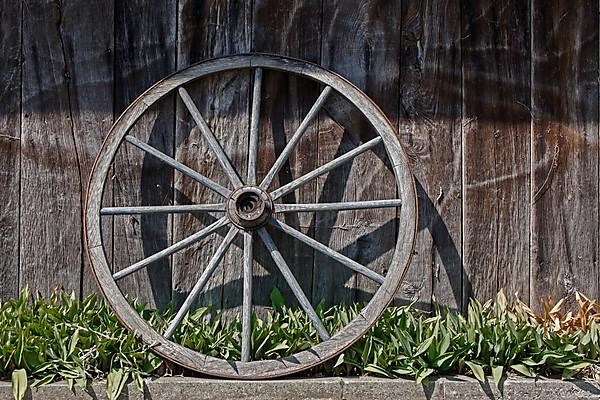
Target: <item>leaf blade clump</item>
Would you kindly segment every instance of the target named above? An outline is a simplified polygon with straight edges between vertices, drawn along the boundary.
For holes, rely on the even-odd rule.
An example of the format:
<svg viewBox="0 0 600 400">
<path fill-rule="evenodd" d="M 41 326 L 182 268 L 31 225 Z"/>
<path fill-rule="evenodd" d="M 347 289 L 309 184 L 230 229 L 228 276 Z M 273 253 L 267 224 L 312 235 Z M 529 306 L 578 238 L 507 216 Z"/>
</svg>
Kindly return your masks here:
<svg viewBox="0 0 600 400">
<path fill-rule="evenodd" d="M 527 376 L 559 376 L 566 379 L 599 370 L 600 321 L 598 304 L 582 295 L 577 296 L 578 311 L 564 312 L 565 302 L 547 303 L 542 314 L 536 314 L 520 300 L 510 305 L 501 291 L 494 300 L 482 303 L 472 299 L 465 316 L 436 305 L 431 313 L 416 310 L 412 305 L 388 308 L 367 334 L 339 356 L 309 371 L 308 375 L 373 375 L 385 377 L 410 377 L 423 384 L 433 375 L 465 373 L 484 381 L 490 374 L 497 385 L 509 372 Z M 133 380 L 141 390 L 144 376 L 188 373 L 156 356 L 132 333 L 125 330 L 103 301 L 92 295 L 81 301 L 71 294 L 58 291 L 49 299 L 32 297 L 25 289 L 18 298 L 0 303 L 0 378 L 12 380 L 15 399 L 24 398 L 28 386 L 38 387 L 57 380 L 64 380 L 72 387 L 77 386 L 84 390 L 92 379 L 107 379 L 107 396 L 116 399 L 127 383 Z M 284 357 L 310 348 L 319 342 L 317 331 L 302 310 L 285 306 L 281 292 L 273 292 L 273 310 L 262 317 L 252 316 L 252 360 Z M 187 315 L 173 336 L 173 340 L 211 356 L 234 360 L 240 357 L 241 323 L 239 318 L 227 319 L 205 306 Z M 329 332 L 338 332 L 361 311 L 360 305 L 326 307 L 321 304 L 315 309 Z M 160 311 L 148 309 L 133 301 L 132 306 L 159 332 L 163 331 L 175 314 L 171 308 Z"/>
</svg>

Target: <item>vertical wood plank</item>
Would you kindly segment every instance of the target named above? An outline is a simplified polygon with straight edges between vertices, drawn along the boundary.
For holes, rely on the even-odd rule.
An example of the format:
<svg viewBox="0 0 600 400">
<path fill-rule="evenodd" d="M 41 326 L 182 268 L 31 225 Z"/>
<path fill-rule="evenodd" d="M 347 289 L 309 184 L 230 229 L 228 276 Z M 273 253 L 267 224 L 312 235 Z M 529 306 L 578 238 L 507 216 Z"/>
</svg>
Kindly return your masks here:
<svg viewBox="0 0 600 400">
<path fill-rule="evenodd" d="M 115 61 L 114 65 L 115 115 L 119 115 L 132 101 L 151 85 L 175 70 L 176 26 L 177 0 L 158 2 L 136 1 L 116 2 L 115 15 Z M 170 204 L 173 196 L 172 185 L 173 172 L 154 158 L 127 144 L 122 144 L 114 163 L 113 192 L 115 206 Z M 154 216 L 115 216 L 113 268 L 119 270 L 167 247 L 171 241 L 171 217 L 166 215 Z M 164 259 L 120 281 L 120 286 L 124 292 L 151 306 L 163 307 L 171 300 L 171 275 L 170 260 Z M 132 129 L 131 134 L 169 155 L 173 155 L 174 123 L 174 97 L 170 96 L 151 109 Z"/>
<path fill-rule="evenodd" d="M 465 303 L 471 295 L 483 300 L 492 297 L 501 287 L 509 294 L 517 293 L 526 300 L 529 296 L 529 266 L 528 253 L 529 227 L 530 114 L 530 54 L 529 3 L 519 1 L 508 1 L 500 3 L 492 1 L 467 1 L 462 3 L 463 132 L 463 259 L 465 270 L 463 289 Z"/>
<path fill-rule="evenodd" d="M 251 5 L 248 1 L 242 6 L 236 1 L 209 2 L 194 0 L 180 1 L 178 16 L 178 69 L 202 60 L 222 55 L 249 52 L 251 48 Z M 207 78 L 186 87 L 241 178 L 245 180 L 247 158 L 250 81 L 251 71 L 241 72 L 234 71 Z M 242 298 L 242 236 L 239 235 L 227 252 L 197 301 L 204 305 L 213 305 L 225 311 L 224 317 L 234 316 L 240 309 Z M 176 158 L 180 161 L 226 187 L 232 186 L 184 105 L 178 100 L 176 135 Z M 224 228 L 217 234 L 211 235 L 196 245 L 174 256 L 173 275 L 173 298 L 176 305 L 183 302 L 191 288 L 200 276 L 228 230 Z M 222 202 L 223 198 L 184 177 L 175 175 L 176 203 Z M 176 215 L 174 219 L 174 240 L 181 240 L 213 221 L 223 213 L 210 215 Z"/>
<path fill-rule="evenodd" d="M 101 142 L 112 121 L 112 87 L 113 1 L 98 1 L 91 5 L 82 1 L 65 4 L 58 2 L 24 2 L 24 18 L 29 28 L 24 34 L 25 48 L 23 99 L 23 130 L 28 140 L 23 160 L 24 180 L 21 186 L 23 201 L 21 212 L 23 241 L 21 267 L 23 278 L 22 284 L 46 294 L 56 286 L 61 286 L 68 290 L 87 293 L 95 287 L 82 252 L 82 209 L 89 172 Z M 46 196 L 40 196 L 47 188 L 50 193 Z"/>
<path fill-rule="evenodd" d="M 599 297 L 600 275 L 598 269 L 598 41 L 598 2 L 585 0 L 544 2 L 535 0 L 532 4 L 532 114 L 532 176 L 531 261 L 532 265 L 531 301 L 534 306 L 539 306 L 539 299 L 551 296 L 556 300 L 565 296 L 573 304 L 575 291 L 580 291 L 593 298 Z"/>
<path fill-rule="evenodd" d="M 113 120 L 113 63 L 114 41 L 114 0 L 103 0 L 92 3 L 84 1 L 64 3 L 62 15 L 62 38 L 65 54 L 69 96 L 69 112 L 73 128 L 77 156 L 81 180 L 82 206 L 84 205 L 86 189 L 92 165 L 99 151 L 103 139 L 108 132 Z M 81 277 L 81 295 L 84 296 L 96 290 L 96 285 L 89 267 L 87 258 L 84 254 Z M 112 249 L 112 222 L 109 217 L 103 227 L 104 243 L 109 253 Z M 72 229 L 83 229 L 81 222 Z M 109 184 L 108 193 L 111 189 Z"/>
<path fill-rule="evenodd" d="M 398 119 L 400 40 L 400 8 L 398 2 L 353 0 L 323 2 L 323 66 L 341 74 L 355 84 L 374 100 L 393 123 L 397 123 Z M 317 240 L 347 255 L 376 272 L 384 274 L 392 254 L 396 236 L 396 209 L 378 209 L 332 213 L 317 213 L 315 223 Z M 389 168 L 383 146 L 372 152 L 365 153 L 348 165 L 334 171 L 318 180 L 317 196 L 319 202 L 388 199 L 396 196 L 393 174 Z M 337 105 L 327 108 L 329 115 L 321 120 L 319 132 L 318 165 L 322 164 L 368 140 L 374 133 L 355 109 Z M 357 276 L 325 256 L 315 253 L 313 299 L 325 298 L 332 303 L 368 300 L 377 287 L 372 281 L 361 276 Z M 345 109 L 348 113 L 344 116 L 339 109 Z"/>
<path fill-rule="evenodd" d="M 21 31 L 22 27 L 21 2 L 17 5 L 9 0 L 0 1 L 0 7 L 3 11 L 0 15 L 0 52 L 3 56 L 3 60 L 0 64 L 0 180 L 2 187 L 0 194 L 0 260 L 0 301 L 17 296 L 19 287 L 19 198 L 21 131 Z"/>
<path fill-rule="evenodd" d="M 73 52 L 78 44 L 79 35 L 73 31 L 89 29 L 81 25 L 86 21 L 77 20 L 78 3 L 66 5 L 52 1 L 24 1 L 23 6 L 23 70 L 21 210 L 20 215 L 21 242 L 20 249 L 20 284 L 47 294 L 58 286 L 80 294 L 83 258 L 82 239 L 82 205 L 85 180 L 84 174 L 99 139 L 96 133 L 89 137 L 77 131 L 81 126 L 75 123 L 74 110 L 81 106 L 94 108 L 93 101 L 80 105 L 82 98 L 74 95 L 76 89 L 73 77 L 84 80 L 89 71 L 75 69 L 79 62 L 89 56 L 84 48 L 82 54 Z M 87 146 L 92 148 L 88 153 Z"/>
<path fill-rule="evenodd" d="M 319 63 L 321 51 L 321 0 L 258 0 L 254 2 L 253 17 L 253 47 L 255 51 L 280 54 Z M 263 179 L 319 95 L 320 89 L 317 85 L 297 77 L 267 71 L 263 75 L 263 97 L 261 117 L 258 168 L 258 182 Z M 253 300 L 254 305 L 267 306 L 271 304 L 269 296 L 274 286 L 280 290 L 288 304 L 297 304 L 294 296 L 261 242 L 257 240 L 255 247 L 256 261 Z M 273 181 L 271 190 L 314 169 L 316 165 L 318 122 L 314 121 L 307 130 L 286 164 Z M 305 294 L 310 298 L 312 291 L 312 280 L 313 250 L 293 239 L 271 230 L 272 236 Z M 315 183 L 311 182 L 282 199 L 283 202 L 315 202 Z M 311 216 L 307 214 L 290 214 L 283 217 L 286 223 L 308 234 L 312 234 L 313 224 Z"/>
<path fill-rule="evenodd" d="M 433 293 L 437 302 L 459 310 L 462 304 L 461 215 L 461 105 L 460 6 L 456 1 L 402 1 L 402 46 L 400 80 L 400 113 L 399 132 L 412 157 L 417 186 L 419 205 L 419 230 L 415 254 L 400 294 L 403 298 L 419 298 L 417 305 L 427 308 Z"/>
</svg>

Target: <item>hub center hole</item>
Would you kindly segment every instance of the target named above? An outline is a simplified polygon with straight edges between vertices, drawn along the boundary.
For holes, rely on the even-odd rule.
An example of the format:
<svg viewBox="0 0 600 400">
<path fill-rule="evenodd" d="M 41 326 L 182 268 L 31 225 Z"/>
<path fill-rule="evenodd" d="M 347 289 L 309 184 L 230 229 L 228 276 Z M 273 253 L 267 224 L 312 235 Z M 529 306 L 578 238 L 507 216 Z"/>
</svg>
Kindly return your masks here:
<svg viewBox="0 0 600 400">
<path fill-rule="evenodd" d="M 245 214 L 250 214 L 258 210 L 260 206 L 261 201 L 259 197 L 256 193 L 245 193 L 237 199 L 236 206 L 238 212 Z"/>
</svg>

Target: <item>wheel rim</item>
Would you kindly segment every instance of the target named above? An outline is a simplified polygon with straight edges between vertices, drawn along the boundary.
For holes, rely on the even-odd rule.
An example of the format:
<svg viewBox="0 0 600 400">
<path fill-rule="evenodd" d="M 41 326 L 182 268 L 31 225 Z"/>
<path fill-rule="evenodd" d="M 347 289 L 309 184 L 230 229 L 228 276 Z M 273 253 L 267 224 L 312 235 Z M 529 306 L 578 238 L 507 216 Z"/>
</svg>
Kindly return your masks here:
<svg viewBox="0 0 600 400">
<path fill-rule="evenodd" d="M 220 377 L 252 379 L 282 376 L 310 368 L 335 356 L 358 340 L 374 323 L 397 292 L 410 263 L 415 240 L 417 212 L 414 183 L 408 160 L 396 136 L 395 129 L 378 107 L 361 91 L 339 75 L 308 62 L 271 55 L 249 54 L 212 59 L 193 65 L 162 80 L 146 91 L 127 108 L 111 128 L 92 170 L 86 203 L 85 229 L 88 255 L 99 289 L 123 325 L 134 332 L 157 353 L 167 359 L 192 370 Z M 156 157 L 163 157 L 146 144 L 128 135 L 129 130 L 150 106 L 177 89 L 180 96 L 207 140 L 234 189 L 228 189 L 196 173 L 183 165 L 169 164 L 172 160 L 161 160 L 225 198 L 223 204 L 199 205 L 195 209 L 225 212 L 225 216 L 185 240 L 192 243 L 226 225 L 231 228 L 205 270 L 215 269 L 222 256 L 238 233 L 244 236 L 244 300 L 251 289 L 252 263 L 252 242 L 257 235 L 266 247 L 323 340 L 312 348 L 284 358 L 258 361 L 229 361 L 208 356 L 168 340 L 193 302 L 192 293 L 198 288 L 196 295 L 202 288 L 202 276 L 165 333 L 159 334 L 131 307 L 117 286 L 116 280 L 145 267 L 151 262 L 137 263 L 114 274 L 110 270 L 102 244 L 100 213 L 109 215 L 132 210 L 101 207 L 103 190 L 109 170 L 120 143 L 124 140 Z M 256 157 L 258 145 L 258 114 L 261 106 L 254 99 L 260 99 L 260 85 L 263 69 L 285 72 L 301 76 L 323 84 L 325 88 L 309 112 L 317 114 L 330 92 L 334 91 L 343 96 L 365 116 L 379 136 L 349 152 L 348 160 L 382 142 L 395 177 L 398 191 L 398 199 L 369 202 L 375 208 L 402 205 L 397 239 L 392 259 L 385 278 L 365 275 L 373 279 L 383 279 L 379 288 L 360 314 L 330 338 L 307 299 L 294 288 L 294 278 L 270 236 L 264 227 L 266 223 L 322 252 L 332 250 L 279 221 L 272 219 L 270 213 L 298 211 L 293 205 L 271 203 L 304 183 L 303 178 L 313 180 L 315 176 L 302 177 L 270 192 L 267 189 L 273 179 L 295 146 L 293 137 L 261 183 L 256 182 Z M 242 180 L 233 168 L 215 140 L 185 89 L 184 85 L 212 74 L 241 69 L 253 69 L 256 73 L 250 126 L 250 140 L 247 176 Z M 249 340 L 249 317 L 252 304 L 244 301 L 242 306 L 243 344 Z M 361 265 L 338 254 L 334 256 L 345 265 L 364 275 L 370 272 L 360 270 Z M 236 207 L 244 205 L 237 200 L 245 196 L 258 203 L 259 213 L 249 205 L 246 213 Z M 185 212 L 193 207 L 162 206 L 152 212 Z M 242 346 L 242 360 L 249 360 L 249 345 Z M 362 206 L 348 202 L 343 209 Z M 313 208 L 334 207 L 317 203 Z M 296 142 L 303 136 L 300 132 Z"/>
</svg>

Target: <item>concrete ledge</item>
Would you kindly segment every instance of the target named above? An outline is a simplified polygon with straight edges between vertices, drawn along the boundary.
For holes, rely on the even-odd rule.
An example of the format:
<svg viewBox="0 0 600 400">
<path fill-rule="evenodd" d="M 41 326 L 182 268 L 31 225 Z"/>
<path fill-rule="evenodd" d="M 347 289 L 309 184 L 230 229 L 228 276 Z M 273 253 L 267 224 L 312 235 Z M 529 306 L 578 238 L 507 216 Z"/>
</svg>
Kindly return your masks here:
<svg viewBox="0 0 600 400">
<path fill-rule="evenodd" d="M 391 400 L 491 399 L 540 400 L 558 399 L 563 400 L 600 400 L 600 384 L 588 381 L 565 381 L 550 379 L 537 380 L 520 378 L 508 378 L 498 388 L 490 381 L 484 385 L 469 377 L 455 376 L 433 379 L 427 386 L 417 385 L 414 381 L 401 379 L 363 378 L 339 378 L 299 379 L 260 381 L 231 381 L 211 379 L 173 377 L 146 380 L 143 392 L 138 390 L 134 384 L 130 384 L 125 390 L 122 399 L 141 400 L 158 400 L 183 399 L 187 400 L 270 399 L 276 400 L 299 399 Z M 78 389 L 70 391 L 65 383 L 60 382 L 29 391 L 26 398 L 31 399 L 59 400 L 78 399 L 106 399 L 105 382 L 93 383 L 86 392 Z M 13 399 L 10 382 L 0 382 L 0 400 L 8 400 Z"/>
</svg>

